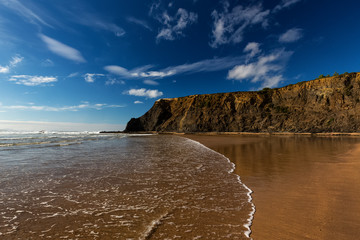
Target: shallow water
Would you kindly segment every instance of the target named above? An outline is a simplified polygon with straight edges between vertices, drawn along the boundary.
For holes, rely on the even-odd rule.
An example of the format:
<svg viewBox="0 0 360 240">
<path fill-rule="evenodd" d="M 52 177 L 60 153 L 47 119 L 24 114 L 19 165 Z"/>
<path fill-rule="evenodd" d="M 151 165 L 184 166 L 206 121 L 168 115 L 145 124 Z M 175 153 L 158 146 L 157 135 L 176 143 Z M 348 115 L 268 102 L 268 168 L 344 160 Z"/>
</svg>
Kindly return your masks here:
<svg viewBox="0 0 360 240">
<path fill-rule="evenodd" d="M 66 239 L 246 239 L 245 233 L 251 206 L 248 195 L 249 190 L 239 182 L 238 176 L 232 173 L 233 167 L 225 157 L 191 140 L 174 136 L 142 136 L 89 134 L 77 135 L 32 134 L 31 139 L 9 139 L 16 136 L 0 136 L 0 186 L 0 235 L 9 239 L 37 239 L 41 238 Z"/>
</svg>

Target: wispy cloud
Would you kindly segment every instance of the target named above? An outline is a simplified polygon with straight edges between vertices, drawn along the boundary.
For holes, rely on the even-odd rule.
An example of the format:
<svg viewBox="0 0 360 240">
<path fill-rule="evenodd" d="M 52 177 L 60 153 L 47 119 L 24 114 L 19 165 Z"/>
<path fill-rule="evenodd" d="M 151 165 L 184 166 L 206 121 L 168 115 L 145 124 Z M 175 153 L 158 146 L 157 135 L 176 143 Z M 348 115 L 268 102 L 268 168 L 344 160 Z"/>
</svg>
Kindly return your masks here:
<svg viewBox="0 0 360 240">
<path fill-rule="evenodd" d="M 126 33 L 124 29 L 113 23 L 105 21 L 92 15 L 87 18 L 83 18 L 87 20 L 80 22 L 84 25 L 85 25 L 103 30 L 112 32 L 116 37 L 120 37 L 124 35 Z M 90 18 L 90 22 L 89 20 Z"/>
<path fill-rule="evenodd" d="M 143 81 L 144 84 L 149 85 L 155 86 L 159 85 L 159 83 L 153 80 L 147 79 Z"/>
<path fill-rule="evenodd" d="M 77 76 L 80 74 L 77 72 L 73 72 L 75 73 L 72 73 L 67 76 L 68 78 L 72 78 Z"/>
<path fill-rule="evenodd" d="M 43 67 L 53 67 L 55 65 L 53 61 L 50 59 L 46 59 L 42 61 L 41 64 Z"/>
<path fill-rule="evenodd" d="M 260 24 L 265 27 L 269 24 L 267 19 L 270 13 L 270 10 L 263 10 L 262 4 L 246 7 L 240 5 L 236 6 L 230 11 L 230 4 L 228 1 L 224 1 L 223 7 L 223 11 L 219 13 L 216 9 L 212 12 L 212 16 L 214 20 L 212 33 L 212 37 L 210 43 L 210 47 L 216 48 L 221 45 L 232 43 L 238 43 L 242 41 L 244 33 L 248 27 L 253 25 Z"/>
<path fill-rule="evenodd" d="M 153 90 L 142 88 L 140 89 L 131 89 L 127 91 L 124 92 L 124 94 L 135 96 L 150 98 L 155 98 L 159 97 L 163 95 L 163 92 L 162 92 L 158 90 Z"/>
<path fill-rule="evenodd" d="M 2 5 L 6 7 L 14 12 L 21 17 L 25 19 L 31 23 L 37 25 L 41 24 L 52 28 L 52 26 L 48 23 L 41 17 L 36 13 L 34 11 L 27 7 L 22 3 L 17 0 L 0 0 L 0 5 Z"/>
<path fill-rule="evenodd" d="M 105 85 L 112 85 L 119 84 L 124 85 L 125 83 L 125 81 L 116 79 L 117 78 L 110 77 L 106 80 Z"/>
<path fill-rule="evenodd" d="M 134 77 L 153 78 L 162 78 L 174 75 L 175 73 L 176 72 L 169 70 L 171 71 L 157 71 L 139 72 L 133 72 L 132 75 Z"/>
<path fill-rule="evenodd" d="M 14 75 L 10 77 L 9 81 L 13 82 L 20 85 L 31 86 L 39 86 L 48 85 L 51 83 L 57 82 L 57 77 L 47 76 L 40 76 L 22 75 Z"/>
<path fill-rule="evenodd" d="M 244 57 L 240 56 L 241 57 L 227 57 L 221 58 L 207 59 L 200 61 L 188 64 L 184 64 L 176 66 L 169 67 L 162 70 L 163 71 L 171 71 L 177 74 L 186 74 L 204 72 L 212 72 L 224 70 L 234 66 L 244 61 Z"/>
<path fill-rule="evenodd" d="M 280 3 L 276 6 L 275 7 L 273 10 L 273 12 L 277 12 L 285 8 L 287 8 L 303 0 L 282 0 L 281 3 Z"/>
<path fill-rule="evenodd" d="M 127 69 L 120 66 L 114 65 L 108 65 L 110 66 L 105 66 L 104 69 L 110 73 L 121 76 L 126 78 L 130 78 L 133 77 L 131 73 L 132 72 Z"/>
<path fill-rule="evenodd" d="M 181 8 L 180 7 L 175 15 L 176 16 L 171 16 L 166 12 L 168 11 L 163 12 L 161 16 L 159 17 L 158 18 L 159 22 L 163 25 L 158 34 L 156 38 L 158 41 L 162 39 L 167 40 L 174 40 L 185 35 L 183 32 L 187 27 L 197 22 L 198 15 L 197 14 L 193 12 L 189 12 L 185 9 Z"/>
<path fill-rule="evenodd" d="M 11 58 L 13 59 L 10 61 L 10 66 L 13 67 L 14 67 L 18 64 L 22 62 L 24 58 L 19 55 L 17 55 Z"/>
<path fill-rule="evenodd" d="M 202 72 L 211 72 L 223 70 L 228 69 L 244 61 L 245 57 L 241 56 L 239 57 L 227 57 L 221 58 L 207 59 L 193 63 L 167 67 L 156 71 L 150 71 L 150 69 L 154 67 L 151 65 L 146 65 L 146 66 L 129 70 L 120 66 L 112 65 L 103 67 L 104 69 L 110 73 L 121 76 L 125 78 L 149 78 L 158 79 L 180 74 L 188 74 Z"/>
<path fill-rule="evenodd" d="M 130 76 L 131 78 L 131 72 L 125 68 L 119 66 L 113 65 L 108 65 L 110 66 L 105 66 L 104 69 L 109 72 L 113 74 L 129 78 Z"/>
<path fill-rule="evenodd" d="M 256 42 L 251 42 L 247 44 L 243 51 L 245 53 L 247 53 L 247 61 L 248 61 L 257 55 L 261 52 L 260 48 L 260 44 Z"/>
<path fill-rule="evenodd" d="M 297 41 L 302 38 L 303 34 L 303 30 L 299 28 L 293 28 L 291 29 L 290 29 L 284 33 L 280 35 L 279 40 L 279 42 L 286 43 L 296 42 Z"/>
<path fill-rule="evenodd" d="M 89 83 L 92 83 L 96 81 L 94 80 L 98 77 L 103 77 L 104 75 L 104 74 L 88 73 L 87 72 L 84 76 L 85 81 Z"/>
<path fill-rule="evenodd" d="M 107 108 L 121 108 L 126 106 L 124 105 L 112 105 L 100 103 L 95 104 L 91 104 L 87 102 L 84 102 L 78 105 L 68 106 L 53 107 L 55 106 L 31 105 L 33 104 L 25 105 L 12 105 L 8 106 L 4 105 L 0 105 L 0 109 L 9 110 L 30 111 L 48 111 L 52 112 L 69 111 L 76 111 L 93 109 L 97 110 L 101 110 Z"/>
<path fill-rule="evenodd" d="M 244 64 L 236 66 L 228 72 L 227 79 L 241 80 L 249 80 L 254 83 L 258 82 L 262 82 L 261 87 L 274 87 L 278 85 L 283 79 L 282 72 L 283 72 L 287 62 L 293 52 L 281 49 L 273 52 L 267 55 L 263 55 L 259 56 L 256 60 L 248 64 Z"/>
<path fill-rule="evenodd" d="M 141 101 L 134 101 L 134 104 L 143 104 L 143 102 Z"/>
<path fill-rule="evenodd" d="M 161 4 L 161 0 L 154 0 L 151 5 L 149 11 L 149 16 L 155 16 L 157 12 L 160 8 Z"/>
<path fill-rule="evenodd" d="M 39 36 L 43 41 L 46 45 L 49 50 L 57 55 L 58 55 L 62 57 L 73 61 L 82 63 L 86 61 L 82 55 L 79 51 L 54 39 L 42 34 L 39 34 Z"/>
<path fill-rule="evenodd" d="M 90 7 L 82 2 L 77 2 L 74 5 L 66 8 L 59 8 L 65 15 L 69 20 L 81 25 L 89 27 L 95 30 L 100 30 L 109 32 L 113 33 L 116 37 L 120 37 L 126 34 L 124 29 L 113 22 L 107 19 L 103 16 L 98 15 L 95 10 Z M 78 10 L 81 9 L 81 11 Z"/>
<path fill-rule="evenodd" d="M 126 18 L 127 21 L 131 23 L 137 24 L 137 25 L 141 26 L 150 31 L 152 31 L 152 28 L 150 26 L 146 21 L 138 19 L 134 17 L 130 17 Z"/>
<path fill-rule="evenodd" d="M 160 71 L 142 71 L 149 68 L 149 66 L 138 68 L 131 70 L 129 70 L 120 66 L 113 65 L 109 65 L 104 67 L 105 70 L 113 74 L 127 78 L 162 78 L 176 74 L 174 72 L 168 71 L 164 72 Z"/>
<path fill-rule="evenodd" d="M 156 37 L 156 41 L 165 40 L 174 40 L 184 36 L 184 32 L 187 27 L 197 22 L 198 16 L 195 12 L 190 12 L 183 8 L 178 8 L 175 13 L 169 14 L 168 10 L 172 12 L 173 5 L 172 3 L 168 4 L 164 7 L 161 1 L 154 1 L 151 6 L 148 14 L 158 21 L 162 25 Z"/>
<path fill-rule="evenodd" d="M 5 66 L 1 66 L 0 64 L 0 73 L 9 73 L 11 69 L 15 67 L 20 63 L 22 62 L 24 58 L 19 55 L 15 55 L 9 62 L 9 64 Z"/>
</svg>

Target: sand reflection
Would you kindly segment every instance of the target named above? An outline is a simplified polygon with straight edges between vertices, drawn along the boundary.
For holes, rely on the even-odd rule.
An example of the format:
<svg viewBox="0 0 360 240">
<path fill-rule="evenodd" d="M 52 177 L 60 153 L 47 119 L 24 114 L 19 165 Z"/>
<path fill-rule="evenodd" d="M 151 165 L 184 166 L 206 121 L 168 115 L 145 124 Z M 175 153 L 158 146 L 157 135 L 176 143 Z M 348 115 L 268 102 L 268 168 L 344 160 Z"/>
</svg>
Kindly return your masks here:
<svg viewBox="0 0 360 240">
<path fill-rule="evenodd" d="M 360 189 L 357 185 L 360 179 L 360 138 L 300 137 L 236 136 L 190 136 L 231 159 L 236 165 L 236 173 L 241 176 L 242 181 L 254 191 L 253 197 L 257 212 L 252 227 L 254 239 L 353 239 L 360 235 L 360 224 L 358 220 L 360 216 Z"/>
</svg>

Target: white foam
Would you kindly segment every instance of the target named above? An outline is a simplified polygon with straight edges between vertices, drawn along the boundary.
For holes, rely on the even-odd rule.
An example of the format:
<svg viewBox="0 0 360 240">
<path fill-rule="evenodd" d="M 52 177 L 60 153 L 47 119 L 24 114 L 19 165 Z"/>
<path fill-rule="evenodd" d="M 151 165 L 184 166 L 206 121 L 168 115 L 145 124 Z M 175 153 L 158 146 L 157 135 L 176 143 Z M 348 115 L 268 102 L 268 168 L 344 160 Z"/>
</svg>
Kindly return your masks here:
<svg viewBox="0 0 360 240">
<path fill-rule="evenodd" d="M 228 172 L 236 175 L 239 183 L 244 186 L 244 188 L 249 192 L 247 193 L 248 199 L 248 203 L 250 203 L 252 209 L 248 216 L 247 223 L 243 225 L 247 230 L 244 233 L 244 234 L 247 238 L 252 239 L 250 236 L 252 232 L 251 230 L 251 226 L 254 218 L 254 216 L 256 209 L 254 203 L 252 202 L 252 198 L 251 194 L 254 192 L 251 189 L 242 182 L 240 176 L 235 173 L 234 174 L 235 167 L 236 165 L 228 158 L 222 154 L 211 149 L 202 144 L 201 143 L 194 140 L 190 139 L 187 138 L 187 140 L 207 149 L 224 157 L 232 166 L 232 167 Z"/>
<path fill-rule="evenodd" d="M 152 136 L 159 135 L 155 133 L 128 133 L 130 134 L 125 134 L 126 136 L 133 137 L 137 137 L 142 136 L 140 137 Z"/>
<path fill-rule="evenodd" d="M 0 131 L 0 135 L 100 135 L 100 132 L 98 131 L 57 131 Z"/>
<path fill-rule="evenodd" d="M 153 233 L 155 232 L 159 225 L 161 225 L 162 221 L 168 216 L 169 216 L 170 212 L 166 212 L 157 219 L 153 220 L 148 226 L 143 234 L 143 236 L 139 239 L 142 239 L 147 240 L 145 239 L 150 239 Z"/>
</svg>

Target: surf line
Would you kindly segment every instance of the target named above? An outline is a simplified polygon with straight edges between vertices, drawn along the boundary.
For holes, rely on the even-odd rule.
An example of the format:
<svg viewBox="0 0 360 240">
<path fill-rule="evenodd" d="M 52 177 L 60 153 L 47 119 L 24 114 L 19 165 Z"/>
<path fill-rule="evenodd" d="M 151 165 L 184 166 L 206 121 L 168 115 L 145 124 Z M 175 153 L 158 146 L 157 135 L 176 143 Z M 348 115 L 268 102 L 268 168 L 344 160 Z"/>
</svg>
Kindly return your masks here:
<svg viewBox="0 0 360 240">
<path fill-rule="evenodd" d="M 240 176 L 238 175 L 234 172 L 235 168 L 236 165 L 228 158 L 224 155 L 211 149 L 207 147 L 201 143 L 197 141 L 187 138 L 186 139 L 205 148 L 223 157 L 232 165 L 232 170 L 231 168 L 228 172 L 230 175 L 231 173 L 236 175 L 239 183 L 244 186 L 244 188 L 249 192 L 246 194 L 248 198 L 248 204 L 249 202 L 251 206 L 251 210 L 249 214 L 248 215 L 247 224 L 246 222 L 243 226 L 247 229 L 244 233 L 244 235 L 248 238 L 252 240 L 251 236 L 252 230 L 251 232 L 251 228 L 256 210 L 255 204 L 251 201 L 253 200 L 252 195 L 253 191 L 245 184 L 242 182 Z"/>
<path fill-rule="evenodd" d="M 163 214 L 159 217 L 151 222 L 148 226 L 143 234 L 143 237 L 139 239 L 143 239 L 146 240 L 151 239 L 151 238 L 156 231 L 158 227 L 162 224 L 163 220 L 168 217 L 171 213 L 171 211 L 169 211 Z"/>
</svg>

